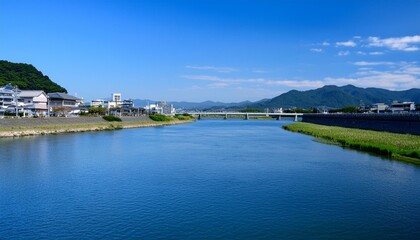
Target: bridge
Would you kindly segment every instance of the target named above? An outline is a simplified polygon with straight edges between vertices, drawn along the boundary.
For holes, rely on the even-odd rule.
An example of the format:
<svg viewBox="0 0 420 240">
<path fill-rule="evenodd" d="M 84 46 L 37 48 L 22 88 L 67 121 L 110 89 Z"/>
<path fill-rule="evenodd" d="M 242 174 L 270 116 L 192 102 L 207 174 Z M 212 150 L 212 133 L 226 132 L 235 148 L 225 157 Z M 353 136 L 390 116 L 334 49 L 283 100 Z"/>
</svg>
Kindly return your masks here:
<svg viewBox="0 0 420 240">
<path fill-rule="evenodd" d="M 243 116 L 244 119 L 247 120 L 251 117 L 265 116 L 268 117 L 276 118 L 277 120 L 281 120 L 282 117 L 293 117 L 294 121 L 298 121 L 298 117 L 300 117 L 304 115 L 301 113 L 274 113 L 256 112 L 258 113 L 250 112 L 188 112 L 188 114 L 195 116 L 199 120 L 206 116 L 208 117 L 215 116 L 221 116 L 225 119 L 228 119 L 230 115 L 231 116 Z"/>
</svg>

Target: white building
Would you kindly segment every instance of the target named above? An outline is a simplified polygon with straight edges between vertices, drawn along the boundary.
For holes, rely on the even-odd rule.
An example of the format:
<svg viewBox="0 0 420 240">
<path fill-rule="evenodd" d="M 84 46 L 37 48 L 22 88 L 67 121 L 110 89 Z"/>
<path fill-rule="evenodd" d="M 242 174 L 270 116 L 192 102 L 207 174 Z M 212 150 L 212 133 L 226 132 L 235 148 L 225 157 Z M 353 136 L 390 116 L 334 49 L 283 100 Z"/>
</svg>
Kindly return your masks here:
<svg viewBox="0 0 420 240">
<path fill-rule="evenodd" d="M 18 106 L 21 107 L 26 110 L 30 110 L 32 113 L 41 115 L 45 115 L 47 114 L 48 102 L 48 98 L 44 91 L 40 90 L 21 90 L 18 94 Z"/>
<path fill-rule="evenodd" d="M 16 97 L 17 89 L 16 89 L 10 84 L 8 84 L 0 88 L 0 111 L 5 112 L 8 107 L 13 106 L 14 106 L 16 101 L 17 101 Z"/>
<path fill-rule="evenodd" d="M 99 99 L 94 99 L 93 101 L 92 99 L 90 106 L 95 107 L 106 107 L 105 102 L 105 100 Z"/>
<path fill-rule="evenodd" d="M 120 107 L 122 104 L 122 97 L 121 93 L 112 93 L 112 95 L 111 102 L 115 102 L 116 107 Z"/>
<path fill-rule="evenodd" d="M 394 101 L 391 106 L 391 110 L 393 113 L 397 113 L 406 112 L 415 111 L 415 106 L 414 102 L 404 102 L 400 103 L 396 101 Z"/>
<path fill-rule="evenodd" d="M 155 104 L 149 104 L 145 109 L 150 113 L 160 114 L 167 115 L 175 115 L 176 111 L 172 104 L 168 104 L 168 103 L 164 101 L 160 101 Z"/>
<path fill-rule="evenodd" d="M 374 103 L 370 109 L 371 112 L 381 113 L 386 111 L 387 110 L 389 106 L 384 103 L 375 103 L 375 105 Z"/>
</svg>

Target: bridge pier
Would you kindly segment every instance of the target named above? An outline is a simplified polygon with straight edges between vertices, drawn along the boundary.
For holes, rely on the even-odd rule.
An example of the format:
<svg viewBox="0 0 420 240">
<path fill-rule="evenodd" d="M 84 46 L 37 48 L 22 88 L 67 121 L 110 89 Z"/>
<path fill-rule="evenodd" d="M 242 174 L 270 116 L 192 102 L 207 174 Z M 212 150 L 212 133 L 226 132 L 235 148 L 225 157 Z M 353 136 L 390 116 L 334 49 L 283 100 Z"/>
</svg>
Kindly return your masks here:
<svg viewBox="0 0 420 240">
<path fill-rule="evenodd" d="M 245 116 L 245 120 L 249 120 L 249 115 L 247 113 Z"/>
<path fill-rule="evenodd" d="M 276 120 L 281 120 L 281 115 L 278 115 Z"/>
<path fill-rule="evenodd" d="M 202 118 L 201 114 L 199 114 L 197 119 L 199 120 L 203 119 Z"/>
<path fill-rule="evenodd" d="M 294 121 L 297 122 L 298 121 L 298 117 L 297 113 L 294 117 Z"/>
<path fill-rule="evenodd" d="M 228 114 L 225 114 L 224 120 L 227 120 L 228 118 Z"/>
</svg>

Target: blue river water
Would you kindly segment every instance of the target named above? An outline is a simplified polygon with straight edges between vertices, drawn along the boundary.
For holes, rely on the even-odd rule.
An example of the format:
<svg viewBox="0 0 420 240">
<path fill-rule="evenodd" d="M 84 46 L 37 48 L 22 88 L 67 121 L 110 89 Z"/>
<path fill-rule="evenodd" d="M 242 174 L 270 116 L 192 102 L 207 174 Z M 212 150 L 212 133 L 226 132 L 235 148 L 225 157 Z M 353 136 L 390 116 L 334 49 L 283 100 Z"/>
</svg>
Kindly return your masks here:
<svg viewBox="0 0 420 240">
<path fill-rule="evenodd" d="M 162 127 L 86 133 L 42 136 L 0 140 L 0 239 L 420 239 L 420 167 L 377 157 L 368 154 L 316 142 L 312 137 L 286 131 L 280 127 L 288 121 L 218 120 L 207 119 L 190 124 Z"/>
</svg>

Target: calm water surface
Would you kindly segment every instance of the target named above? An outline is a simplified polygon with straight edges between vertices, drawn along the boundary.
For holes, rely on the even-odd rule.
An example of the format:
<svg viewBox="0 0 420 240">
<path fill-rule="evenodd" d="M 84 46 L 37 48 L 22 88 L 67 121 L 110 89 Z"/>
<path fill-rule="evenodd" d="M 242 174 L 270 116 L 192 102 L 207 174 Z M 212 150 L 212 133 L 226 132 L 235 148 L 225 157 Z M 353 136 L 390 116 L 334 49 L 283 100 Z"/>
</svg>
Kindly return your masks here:
<svg viewBox="0 0 420 240">
<path fill-rule="evenodd" d="M 203 120 L 192 124 L 164 127 L 88 133 L 44 136 L 0 140 L 0 239 L 235 239 L 420 239 L 420 167 L 379 158 L 371 155 L 315 142 L 312 137 L 285 131 L 281 128 L 283 121 Z"/>
</svg>

